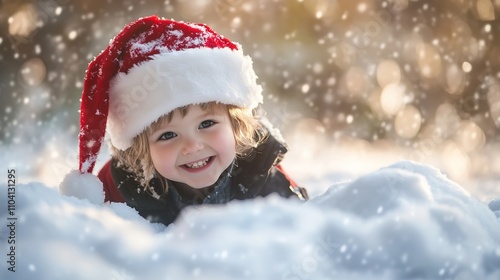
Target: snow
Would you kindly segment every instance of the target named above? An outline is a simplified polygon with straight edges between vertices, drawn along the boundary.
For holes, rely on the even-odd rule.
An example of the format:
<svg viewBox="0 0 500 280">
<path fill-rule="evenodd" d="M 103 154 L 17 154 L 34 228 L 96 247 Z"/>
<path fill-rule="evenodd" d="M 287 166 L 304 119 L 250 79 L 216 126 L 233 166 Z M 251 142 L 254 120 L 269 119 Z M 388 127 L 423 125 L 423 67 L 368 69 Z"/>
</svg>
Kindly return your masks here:
<svg viewBox="0 0 500 280">
<path fill-rule="evenodd" d="M 492 211 L 494 211 L 495 214 L 497 218 L 500 218 L 500 198 L 499 198 L 491 201 L 488 205 Z"/>
<path fill-rule="evenodd" d="M 147 222 L 132 209 L 121 203 L 103 204 L 60 194 L 57 190 L 35 182 L 16 186 L 15 202 L 16 232 L 16 273 L 8 271 L 9 262 L 0 261 L 0 279 L 7 279 L 292 279 L 500 279 L 500 220 L 492 210 L 500 210 L 500 200 L 494 200 L 489 207 L 472 196 L 457 184 L 449 180 L 436 169 L 429 166 L 403 161 L 361 176 L 355 180 L 335 183 L 324 193 L 303 204 L 274 196 L 220 205 L 188 209 L 175 224 L 168 227 Z M 66 181 L 76 181 L 98 190 L 98 183 L 83 180 L 77 176 L 70 175 Z M 2 253 L 9 235 L 9 227 L 1 226 Z M 6 211 L 0 211 L 0 220 L 7 221 Z M 7 185 L 1 184 L 0 193 L 7 194 Z"/>
</svg>

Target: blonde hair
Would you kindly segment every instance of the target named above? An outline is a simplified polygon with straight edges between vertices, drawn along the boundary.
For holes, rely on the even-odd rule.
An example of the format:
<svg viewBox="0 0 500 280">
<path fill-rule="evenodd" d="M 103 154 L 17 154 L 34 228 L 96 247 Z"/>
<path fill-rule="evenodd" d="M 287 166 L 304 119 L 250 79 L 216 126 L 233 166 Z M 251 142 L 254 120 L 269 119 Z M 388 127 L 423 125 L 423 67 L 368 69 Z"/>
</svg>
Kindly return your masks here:
<svg viewBox="0 0 500 280">
<path fill-rule="evenodd" d="M 119 165 L 127 171 L 133 173 L 139 180 L 145 191 L 155 195 L 155 192 L 149 183 L 152 178 L 159 178 L 163 186 L 163 194 L 168 191 L 167 179 L 160 175 L 154 167 L 150 153 L 149 144 L 149 136 L 157 129 L 161 126 L 171 121 L 174 113 L 178 112 L 184 117 L 188 112 L 191 105 L 177 108 L 173 111 L 161 117 L 154 122 L 140 134 L 133 139 L 133 145 L 124 151 L 118 149 L 112 146 L 113 155 L 118 161 Z M 251 109 L 246 109 L 231 105 L 222 104 L 213 102 L 199 104 L 202 110 L 212 113 L 228 114 L 229 116 L 236 144 L 236 155 L 241 158 L 247 156 L 252 149 L 258 146 L 267 136 L 264 129 Z"/>
</svg>

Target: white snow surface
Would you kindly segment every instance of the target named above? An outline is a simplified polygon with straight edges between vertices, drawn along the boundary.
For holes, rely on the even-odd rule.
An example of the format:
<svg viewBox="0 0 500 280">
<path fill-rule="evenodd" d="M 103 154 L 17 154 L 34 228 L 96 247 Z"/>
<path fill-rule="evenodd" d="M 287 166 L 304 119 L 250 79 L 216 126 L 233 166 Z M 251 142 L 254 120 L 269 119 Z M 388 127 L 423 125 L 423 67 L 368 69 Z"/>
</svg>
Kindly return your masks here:
<svg viewBox="0 0 500 280">
<path fill-rule="evenodd" d="M 336 183 L 324 193 L 305 203 L 273 196 L 215 206 L 194 207 L 187 210 L 175 224 L 168 227 L 149 223 L 123 203 L 93 204 L 87 200 L 61 195 L 57 190 L 38 183 L 17 185 L 15 203 L 16 230 L 15 234 L 16 272 L 9 271 L 5 253 L 7 239 L 11 233 L 6 225 L 0 228 L 1 249 L 0 279 L 273 279 L 500 279 L 500 221 L 492 210 L 500 210 L 498 199 L 490 203 L 490 207 L 471 196 L 457 184 L 449 180 L 436 169 L 428 166 L 404 161 L 362 176 L 353 181 Z M 4 205 L 7 186 L 2 183 L 0 191 Z M 0 211 L 1 221 L 7 223 L 7 211 Z"/>
</svg>

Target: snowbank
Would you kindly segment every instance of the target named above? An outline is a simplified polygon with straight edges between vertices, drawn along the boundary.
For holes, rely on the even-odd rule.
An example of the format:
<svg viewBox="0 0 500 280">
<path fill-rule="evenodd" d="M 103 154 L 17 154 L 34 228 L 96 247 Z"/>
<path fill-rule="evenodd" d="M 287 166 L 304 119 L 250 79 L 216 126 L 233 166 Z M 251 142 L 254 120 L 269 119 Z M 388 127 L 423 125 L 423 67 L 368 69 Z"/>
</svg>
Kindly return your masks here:
<svg viewBox="0 0 500 280">
<path fill-rule="evenodd" d="M 189 209 L 174 226 L 166 227 L 149 223 L 124 204 L 95 205 L 86 200 L 62 196 L 55 190 L 38 183 L 16 186 L 15 232 L 4 226 L 0 227 L 1 246 L 0 279 L 7 279 L 238 279 L 500 279 L 500 222 L 492 210 L 500 210 L 497 202 L 490 203 L 492 209 L 476 200 L 433 168 L 408 162 L 402 162 L 361 177 L 355 181 L 333 185 L 326 193 L 304 204 L 275 197 L 232 203 L 226 205 Z M 8 271 L 7 240 L 15 239 L 15 272 Z M 6 209 L 0 212 L 2 223 L 8 223 Z M 4 203 L 7 186 L 2 184 L 0 191 Z"/>
</svg>

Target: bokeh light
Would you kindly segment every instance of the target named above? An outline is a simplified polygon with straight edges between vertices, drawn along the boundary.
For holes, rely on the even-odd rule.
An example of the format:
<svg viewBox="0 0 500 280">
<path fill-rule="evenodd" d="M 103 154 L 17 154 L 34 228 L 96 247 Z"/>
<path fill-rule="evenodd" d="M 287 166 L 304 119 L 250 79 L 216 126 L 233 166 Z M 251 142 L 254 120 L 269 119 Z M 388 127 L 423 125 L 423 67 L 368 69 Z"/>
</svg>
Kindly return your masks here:
<svg viewBox="0 0 500 280">
<path fill-rule="evenodd" d="M 16 36 L 28 37 L 37 27 L 37 11 L 32 4 L 25 4 L 20 7 L 12 16 L 8 18 L 8 23 L 9 25 L 8 30 L 11 35 Z"/>
<path fill-rule="evenodd" d="M 467 73 L 471 72 L 472 70 L 472 65 L 468 62 L 463 62 L 462 65 L 462 70 Z"/>
<path fill-rule="evenodd" d="M 420 74 L 424 77 L 429 78 L 434 78 L 438 76 L 441 72 L 442 68 L 441 57 L 439 53 L 435 47 L 429 44 L 425 43 L 417 44 L 416 52 Z"/>
<path fill-rule="evenodd" d="M 416 136 L 419 131 L 421 126 L 422 118 L 420 111 L 416 107 L 412 105 L 407 105 L 401 110 L 396 114 L 394 122 L 395 130 L 398 135 L 404 138 L 410 139 Z"/>
<path fill-rule="evenodd" d="M 446 74 L 446 88 L 449 94 L 461 94 L 464 88 L 465 82 L 465 75 L 463 70 L 455 64 L 452 64 L 447 67 Z"/>
<path fill-rule="evenodd" d="M 391 83 L 384 87 L 381 93 L 380 100 L 381 107 L 384 112 L 388 115 L 393 115 L 397 114 L 404 105 L 405 89 L 404 85 L 397 83 Z"/>
<path fill-rule="evenodd" d="M 490 86 L 487 94 L 487 98 L 489 103 L 491 117 L 496 125 L 496 127 L 500 129 L 500 83 L 497 83 L 491 86 Z"/>
<path fill-rule="evenodd" d="M 339 15 L 339 10 L 340 6 L 337 0 L 303 0 L 298 2 L 304 2 L 306 8 L 315 18 L 320 19 L 324 19 L 331 20 L 337 18 Z"/>
<path fill-rule="evenodd" d="M 394 60 L 390 59 L 392 60 L 384 60 L 379 63 L 377 69 L 376 75 L 377 81 L 380 87 L 384 87 L 387 85 L 392 83 L 397 84 L 401 81 L 401 70 L 398 63 Z"/>
<path fill-rule="evenodd" d="M 495 19 L 495 9 L 493 3 L 489 0 L 477 0 L 476 3 L 476 7 L 477 15 L 480 20 L 490 21 Z"/>
<path fill-rule="evenodd" d="M 23 82 L 27 85 L 32 86 L 36 86 L 41 84 L 44 80 L 46 76 L 46 68 L 44 63 L 41 59 L 37 58 L 32 58 L 23 63 L 19 73 L 22 78 Z"/>
<path fill-rule="evenodd" d="M 468 152 L 472 152 L 477 151 L 483 148 L 485 144 L 485 135 L 482 129 L 475 123 L 471 121 L 462 121 L 457 132 L 458 140 L 464 151 Z"/>
<path fill-rule="evenodd" d="M 365 94 L 368 88 L 368 81 L 369 83 L 368 77 L 363 69 L 359 67 L 351 67 L 345 75 L 343 80 L 345 84 L 349 97 L 360 98 Z"/>
</svg>

